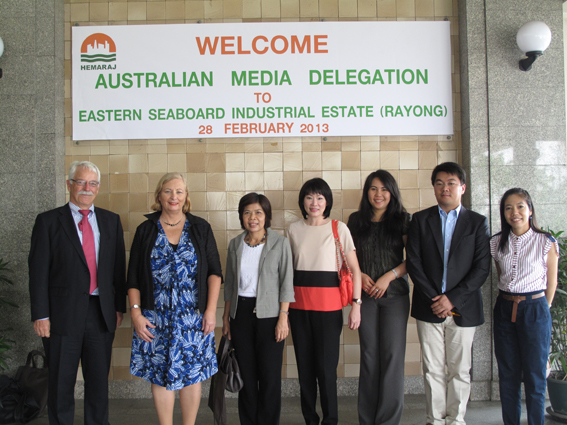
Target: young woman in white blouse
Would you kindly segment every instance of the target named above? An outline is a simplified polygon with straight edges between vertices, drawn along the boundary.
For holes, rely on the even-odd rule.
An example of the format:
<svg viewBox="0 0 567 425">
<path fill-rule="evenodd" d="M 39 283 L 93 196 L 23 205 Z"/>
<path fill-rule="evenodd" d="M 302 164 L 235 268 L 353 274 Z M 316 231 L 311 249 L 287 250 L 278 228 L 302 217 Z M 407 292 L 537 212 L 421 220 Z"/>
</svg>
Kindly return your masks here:
<svg viewBox="0 0 567 425">
<path fill-rule="evenodd" d="M 526 397 L 528 420 L 529 425 L 544 425 L 546 381 L 546 367 L 548 358 L 551 334 L 551 318 L 549 310 L 554 296 L 557 284 L 559 247 L 555 239 L 549 234 L 541 230 L 537 225 L 533 203 L 528 191 L 518 188 L 507 190 L 500 202 L 501 232 L 493 236 L 490 242 L 492 255 L 497 268 L 499 293 L 494 310 L 494 333 L 495 353 L 498 364 L 500 393 L 503 421 L 505 425 L 519 425 L 521 412 L 521 382 L 523 377 Z"/>
<path fill-rule="evenodd" d="M 294 301 L 292 253 L 288 239 L 270 229 L 272 215 L 270 201 L 262 194 L 250 193 L 241 198 L 238 209 L 241 226 L 246 231 L 230 241 L 227 257 L 227 268 L 225 276 L 225 308 L 223 318 L 223 332 L 233 343 L 244 385 L 239 394 L 239 415 L 241 424 L 250 425 L 279 424 L 281 405 L 281 372 L 283 356 L 284 341 L 289 332 L 288 319 L 289 303 Z"/>
</svg>

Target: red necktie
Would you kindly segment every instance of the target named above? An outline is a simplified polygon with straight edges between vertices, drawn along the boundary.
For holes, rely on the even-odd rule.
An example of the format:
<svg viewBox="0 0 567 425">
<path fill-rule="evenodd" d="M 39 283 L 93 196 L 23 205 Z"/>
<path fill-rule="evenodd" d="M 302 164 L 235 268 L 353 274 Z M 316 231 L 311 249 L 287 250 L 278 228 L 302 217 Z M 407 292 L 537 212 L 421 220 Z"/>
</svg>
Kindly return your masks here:
<svg viewBox="0 0 567 425">
<path fill-rule="evenodd" d="M 78 210 L 83 216 L 83 218 L 79 224 L 79 230 L 82 230 L 83 239 L 82 243 L 84 254 L 86 258 L 90 274 L 90 285 L 89 294 L 92 294 L 97 287 L 97 273 L 96 254 L 93 230 L 88 220 L 88 216 L 91 211 L 89 210 Z"/>
</svg>

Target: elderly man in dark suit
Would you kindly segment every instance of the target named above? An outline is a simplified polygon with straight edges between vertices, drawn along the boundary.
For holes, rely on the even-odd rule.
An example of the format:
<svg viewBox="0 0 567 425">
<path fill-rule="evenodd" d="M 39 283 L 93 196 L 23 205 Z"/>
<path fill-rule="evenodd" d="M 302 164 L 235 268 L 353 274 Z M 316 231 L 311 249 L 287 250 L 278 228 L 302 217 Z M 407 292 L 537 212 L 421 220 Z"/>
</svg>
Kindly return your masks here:
<svg viewBox="0 0 567 425">
<path fill-rule="evenodd" d="M 407 244 L 407 269 L 414 285 L 411 314 L 417 321 L 417 329 L 422 351 L 426 406 L 427 423 L 431 425 L 463 425 L 470 391 L 470 373 L 475 327 L 484 323 L 483 306 L 480 288 L 487 279 L 490 267 L 489 231 L 487 218 L 462 206 L 461 198 L 466 188 L 466 173 L 457 163 L 448 162 L 439 165 L 434 169 L 431 179 L 438 205 L 414 214 L 410 226 Z"/>
<path fill-rule="evenodd" d="M 35 331 L 43 340 L 49 367 L 49 386 L 48 409 L 50 425 L 63 425 L 72 424 L 74 419 L 74 390 L 79 362 L 81 362 L 85 386 L 84 425 L 108 425 L 108 375 L 111 362 L 111 353 L 115 330 L 120 325 L 126 305 L 125 294 L 125 253 L 122 227 L 119 216 L 106 210 L 92 206 L 100 186 L 100 172 L 95 164 L 85 161 L 71 163 L 67 185 L 70 195 L 70 203 L 38 215 L 33 229 L 29 259 L 29 283 L 32 319 Z"/>
</svg>

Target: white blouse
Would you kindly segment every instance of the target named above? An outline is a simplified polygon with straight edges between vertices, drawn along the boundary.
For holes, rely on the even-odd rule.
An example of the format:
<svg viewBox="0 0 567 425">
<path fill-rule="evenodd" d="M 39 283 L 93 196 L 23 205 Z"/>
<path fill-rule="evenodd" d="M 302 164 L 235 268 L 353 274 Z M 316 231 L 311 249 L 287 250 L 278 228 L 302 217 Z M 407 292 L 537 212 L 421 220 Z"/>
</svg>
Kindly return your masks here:
<svg viewBox="0 0 567 425">
<path fill-rule="evenodd" d="M 257 297 L 257 290 L 259 274 L 259 262 L 265 243 L 252 247 L 251 247 L 243 241 L 242 242 L 243 248 L 240 267 L 240 279 L 238 293 L 239 296 L 248 297 Z"/>
<path fill-rule="evenodd" d="M 501 238 L 500 234 L 491 238 L 490 242 L 491 254 L 500 269 L 500 275 L 498 286 L 503 291 L 514 293 L 526 293 L 546 290 L 547 286 L 547 255 L 554 243 L 558 254 L 559 252 L 558 243 L 554 238 L 545 234 L 534 232 L 531 228 L 521 236 L 517 236 L 511 231 L 509 235 L 508 243 L 503 252 L 500 252 L 498 248 Z"/>
</svg>

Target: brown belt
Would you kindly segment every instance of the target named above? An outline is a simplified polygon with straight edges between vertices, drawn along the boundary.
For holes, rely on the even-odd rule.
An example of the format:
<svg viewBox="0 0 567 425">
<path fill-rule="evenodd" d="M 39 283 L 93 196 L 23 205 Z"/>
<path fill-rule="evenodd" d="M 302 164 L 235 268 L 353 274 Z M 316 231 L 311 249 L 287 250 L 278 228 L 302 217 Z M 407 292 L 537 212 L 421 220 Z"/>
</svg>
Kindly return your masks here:
<svg viewBox="0 0 567 425">
<path fill-rule="evenodd" d="M 511 322 L 516 322 L 517 310 L 518 304 L 521 302 L 526 300 L 528 298 L 525 296 L 515 295 L 515 296 L 503 294 L 501 294 L 502 297 L 507 300 L 515 302 L 514 303 L 512 313 L 512 317 Z M 537 299 L 542 297 L 545 296 L 545 295 L 546 294 L 543 292 L 533 295 L 531 295 L 531 299 Z"/>
</svg>

